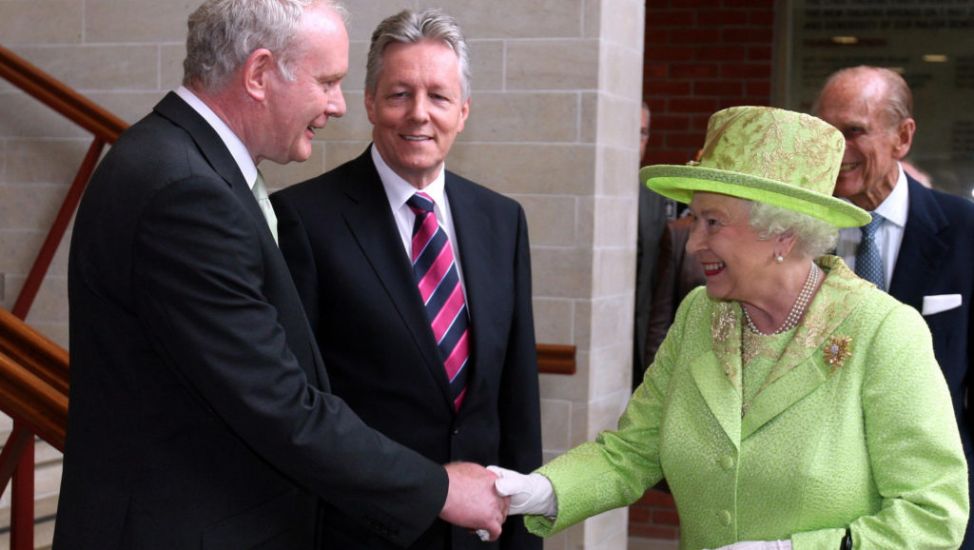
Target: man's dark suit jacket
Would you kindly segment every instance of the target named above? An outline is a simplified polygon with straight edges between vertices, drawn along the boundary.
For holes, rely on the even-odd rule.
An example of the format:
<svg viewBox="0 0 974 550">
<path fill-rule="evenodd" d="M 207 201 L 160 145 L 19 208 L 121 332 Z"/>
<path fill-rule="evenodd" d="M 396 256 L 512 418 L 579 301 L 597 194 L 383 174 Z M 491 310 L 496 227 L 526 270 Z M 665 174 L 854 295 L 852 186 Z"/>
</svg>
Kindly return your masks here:
<svg viewBox="0 0 974 550">
<path fill-rule="evenodd" d="M 298 549 L 315 547 L 321 524 L 319 498 L 341 507 L 346 515 L 403 545 L 411 543 L 436 517 L 445 499 L 448 479 L 442 467 L 391 441 L 365 425 L 342 400 L 328 393 L 329 381 L 288 270 L 246 181 L 215 131 L 177 95 L 169 94 L 143 119 L 121 137 L 99 166 L 82 201 L 74 227 L 69 264 L 71 381 L 69 423 L 54 547 L 68 549 Z"/>
<path fill-rule="evenodd" d="M 660 240 L 667 221 L 667 199 L 649 189 L 641 182 L 638 193 L 638 221 L 634 321 L 633 370 L 633 389 L 642 382 L 644 373 L 650 361 L 647 346 L 647 337 L 649 329 L 653 293 L 656 283 L 656 269 Z"/>
<path fill-rule="evenodd" d="M 974 464 L 972 446 L 974 423 L 969 394 L 970 378 L 974 369 L 974 311 L 971 301 L 974 297 L 974 203 L 963 198 L 925 188 L 907 174 L 909 190 L 908 214 L 902 242 L 889 287 L 889 294 L 922 312 L 923 296 L 959 294 L 962 300 L 960 307 L 924 316 L 932 334 L 934 351 L 949 387 L 969 468 Z M 974 531 L 970 523 L 963 548 L 974 548 Z"/>
<path fill-rule="evenodd" d="M 696 287 L 706 284 L 703 268 L 693 255 L 687 254 L 686 247 L 694 219 L 688 216 L 667 222 L 660 240 L 656 271 L 656 279 L 651 305 L 646 338 L 647 365 L 651 364 L 675 317 L 676 312 L 683 299 Z"/>
<path fill-rule="evenodd" d="M 498 465 L 526 473 L 541 465 L 539 396 L 533 320 L 529 247 L 525 217 L 519 204 L 447 171 L 445 185 L 454 223 L 470 319 L 472 344 L 466 395 L 459 413 L 453 410 L 446 375 L 385 191 L 368 150 L 362 156 L 320 176 L 273 194 L 272 199 L 278 218 L 281 245 L 329 370 L 335 394 L 341 397 L 371 426 L 438 463 L 459 460 Z M 438 522 L 412 546 L 424 549 L 489 548 L 467 531 Z M 355 548 L 386 548 L 390 545 L 345 520 L 336 509 L 327 522 L 326 536 Z M 501 548 L 541 548 L 540 539 L 527 534 L 519 517 L 505 522 Z"/>
</svg>

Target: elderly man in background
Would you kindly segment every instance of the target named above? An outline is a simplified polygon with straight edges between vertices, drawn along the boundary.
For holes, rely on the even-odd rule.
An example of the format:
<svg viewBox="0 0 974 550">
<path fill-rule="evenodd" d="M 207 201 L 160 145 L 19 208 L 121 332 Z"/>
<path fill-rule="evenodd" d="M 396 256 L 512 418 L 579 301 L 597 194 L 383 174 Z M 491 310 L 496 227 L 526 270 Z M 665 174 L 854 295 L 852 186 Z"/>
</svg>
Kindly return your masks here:
<svg viewBox="0 0 974 550">
<path fill-rule="evenodd" d="M 862 228 L 842 230 L 837 251 L 857 273 L 896 298 L 921 312 L 932 334 L 935 355 L 947 381 L 968 464 L 972 456 L 972 415 L 969 395 L 971 368 L 974 358 L 974 308 L 970 305 L 974 294 L 974 204 L 962 198 L 926 188 L 903 169 L 901 161 L 910 150 L 915 130 L 912 95 L 907 84 L 899 74 L 884 68 L 861 66 L 839 70 L 827 80 L 814 107 L 819 116 L 842 131 L 846 140 L 846 149 L 834 193 L 871 212 L 872 222 Z M 963 548 L 974 548 L 974 533 L 969 522 Z"/>
<path fill-rule="evenodd" d="M 77 213 L 69 259 L 71 382 L 69 423 L 54 548 L 224 548 L 303 549 L 332 543 L 320 539 L 321 501 L 341 507 L 349 521 L 360 522 L 399 546 L 411 543 L 439 517 L 498 536 L 507 504 L 493 492 L 493 474 L 471 463 L 440 465 L 370 429 L 343 401 L 330 393 L 329 378 L 276 241 L 276 223 L 257 166 L 265 158 L 280 163 L 307 160 L 315 131 L 346 112 L 340 85 L 347 70 L 348 38 L 339 6 L 326 0 L 208 0 L 190 16 L 184 84 L 121 136 L 96 171 Z"/>
<path fill-rule="evenodd" d="M 635 389 L 641 383 L 646 369 L 652 360 L 656 345 L 649 351 L 650 342 L 649 335 L 652 313 L 653 292 L 657 284 L 657 269 L 660 243 L 667 221 L 675 217 L 676 207 L 674 202 L 649 189 L 645 185 L 639 184 L 638 199 L 638 214 L 635 301 L 633 358 L 633 381 L 631 386 Z M 639 163 L 643 161 L 650 134 L 651 114 L 647 101 L 643 101 L 641 113 Z"/>
<path fill-rule="evenodd" d="M 272 198 L 280 221 L 281 245 L 331 376 L 335 390 L 369 425 L 436 462 L 464 460 L 530 470 L 541 464 L 539 396 L 532 309 L 529 246 L 524 212 L 516 202 L 445 170 L 445 160 L 470 111 L 468 48 L 456 20 L 438 10 L 404 11 L 382 21 L 373 33 L 367 63 L 365 106 L 372 128 L 373 143 L 359 157 L 327 173 L 274 194 Z M 325 536 L 339 547 L 381 549 L 394 547 L 346 517 L 355 511 L 339 504 L 327 514 Z M 485 548 L 469 531 L 437 522 L 420 536 L 411 548 L 430 550 Z M 541 549 L 541 540 L 527 533 L 520 521 L 506 524 L 498 547 L 509 549 Z"/>
</svg>

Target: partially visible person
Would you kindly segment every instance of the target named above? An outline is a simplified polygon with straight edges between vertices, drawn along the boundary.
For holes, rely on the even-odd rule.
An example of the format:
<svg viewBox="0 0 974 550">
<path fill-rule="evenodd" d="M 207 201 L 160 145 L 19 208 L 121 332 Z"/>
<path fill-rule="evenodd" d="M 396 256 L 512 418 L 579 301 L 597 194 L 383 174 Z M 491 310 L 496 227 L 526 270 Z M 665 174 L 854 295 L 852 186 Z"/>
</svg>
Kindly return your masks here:
<svg viewBox="0 0 974 550">
<path fill-rule="evenodd" d="M 814 106 L 817 114 L 842 132 L 847 140 L 843 164 L 836 183 L 835 196 L 844 197 L 872 214 L 874 221 L 866 227 L 841 232 L 837 251 L 855 271 L 921 313 L 933 336 L 934 354 L 946 378 L 969 465 L 974 457 L 974 415 L 970 394 L 974 345 L 974 204 L 967 199 L 926 188 L 904 169 L 901 160 L 909 153 L 915 131 L 912 94 L 905 80 L 896 72 L 883 68 L 862 66 L 840 70 L 828 78 Z M 974 548 L 974 522 L 968 524 L 964 548 Z"/>
<path fill-rule="evenodd" d="M 635 297 L 633 360 L 633 389 L 641 382 L 647 364 L 647 333 L 651 311 L 652 294 L 656 281 L 656 269 L 658 254 L 658 246 L 667 220 L 674 217 L 675 205 L 672 201 L 650 190 L 643 185 L 639 185 L 638 198 L 638 219 Z M 640 164 L 644 157 L 650 135 L 651 115 L 648 104 L 644 101 L 642 105 L 640 132 Z"/>
<path fill-rule="evenodd" d="M 901 159 L 900 164 L 906 174 L 907 174 L 923 186 L 929 189 L 933 189 L 932 179 L 931 175 L 927 172 L 921 169 L 913 163 L 903 159 Z"/>
<path fill-rule="evenodd" d="M 651 364 L 675 317 L 679 303 L 695 288 L 705 284 L 705 276 L 700 264 L 693 256 L 686 253 L 686 247 L 693 224 L 693 218 L 686 216 L 667 222 L 660 240 L 656 279 L 650 311 L 646 342 L 647 364 Z"/>
<path fill-rule="evenodd" d="M 359 157 L 327 173 L 274 194 L 272 199 L 280 221 L 281 246 L 328 368 L 334 389 L 369 425 L 436 462 L 469 461 L 528 470 L 541 466 L 540 406 L 532 302 L 529 244 L 525 214 L 518 203 L 446 170 L 445 160 L 457 135 L 462 131 L 470 109 L 469 48 L 455 19 L 438 10 L 405 10 L 380 22 L 372 35 L 366 70 L 365 109 L 373 126 L 373 142 Z M 349 520 L 355 511 L 335 502 L 325 519 L 325 537 L 339 548 L 392 549 L 394 544 Z M 438 520 L 418 537 L 410 548 L 429 550 L 489 548 L 469 531 Z M 506 549 L 540 549 L 542 542 L 517 520 L 508 523 L 497 546 Z"/>
<path fill-rule="evenodd" d="M 414 541 L 438 517 L 499 536 L 507 504 L 493 490 L 494 475 L 473 463 L 456 463 L 444 467 L 368 428 L 330 388 L 329 379 L 274 234 L 276 225 L 257 166 L 263 159 L 281 163 L 307 160 L 315 132 L 346 111 L 340 86 L 347 69 L 348 37 L 339 5 L 324 0 L 207 0 L 189 18 L 184 84 L 123 134 L 100 163 L 81 202 L 75 222 L 69 260 L 71 385 L 68 430 L 53 547 L 60 549 L 135 549 L 252 548 L 289 550 L 340 547 L 320 538 L 321 500 L 343 509 L 345 517 L 404 547 Z"/>
<path fill-rule="evenodd" d="M 645 166 L 640 175 L 659 193 L 689 205 L 695 220 L 687 246 L 704 268 L 707 285 L 688 294 L 643 383 L 634 394 L 615 431 L 606 431 L 527 476 L 499 469 L 498 490 L 512 496 L 511 513 L 530 513 L 526 521 L 531 531 L 548 536 L 597 513 L 632 502 L 659 479 L 666 479 L 678 506 L 681 548 L 747 549 L 952 548 L 960 544 L 969 509 L 966 465 L 945 382 L 934 357 L 929 333 L 919 313 L 854 275 L 838 257 L 821 255 L 833 246 L 837 228 L 866 224 L 868 213 L 831 195 L 842 162 L 844 139 L 836 129 L 813 116 L 765 107 L 736 107 L 716 112 L 710 119 L 704 153 L 698 166 Z"/>
</svg>

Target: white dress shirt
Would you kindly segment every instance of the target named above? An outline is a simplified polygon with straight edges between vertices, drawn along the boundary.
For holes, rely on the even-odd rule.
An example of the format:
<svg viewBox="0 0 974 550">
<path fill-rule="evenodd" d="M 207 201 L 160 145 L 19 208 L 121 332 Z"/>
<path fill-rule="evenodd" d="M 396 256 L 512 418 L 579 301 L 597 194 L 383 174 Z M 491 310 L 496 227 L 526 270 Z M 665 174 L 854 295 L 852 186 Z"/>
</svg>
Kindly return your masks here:
<svg viewBox="0 0 974 550">
<path fill-rule="evenodd" d="M 382 158 L 374 144 L 370 147 L 371 157 L 379 175 L 400 235 L 407 258 L 411 258 L 412 231 L 416 216 L 405 202 L 419 190 L 394 172 Z M 434 213 L 440 226 L 446 233 L 452 247 L 460 281 L 465 297 L 466 292 L 457 239 L 448 200 L 445 191 L 445 164 L 435 179 L 422 190 L 434 200 Z"/>
<path fill-rule="evenodd" d="M 873 211 L 884 218 L 875 237 L 883 263 L 886 286 L 883 290 L 888 290 L 902 241 L 909 208 L 909 197 L 908 184 L 903 170 L 900 165 L 897 183 L 885 200 Z M 857 247 L 861 239 L 861 230 L 857 227 L 840 229 L 835 255 L 841 256 L 848 266 L 854 270 Z"/>
</svg>

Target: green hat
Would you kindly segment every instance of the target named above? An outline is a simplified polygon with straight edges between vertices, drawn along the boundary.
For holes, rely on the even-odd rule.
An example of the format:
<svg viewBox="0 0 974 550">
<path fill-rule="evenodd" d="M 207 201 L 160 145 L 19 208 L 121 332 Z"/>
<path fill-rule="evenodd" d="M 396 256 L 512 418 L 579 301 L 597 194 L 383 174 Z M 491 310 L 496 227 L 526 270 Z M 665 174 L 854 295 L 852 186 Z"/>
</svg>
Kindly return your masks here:
<svg viewBox="0 0 974 550">
<path fill-rule="evenodd" d="M 705 143 L 699 162 L 692 161 L 686 165 L 653 165 L 640 169 L 640 178 L 651 189 L 662 195 L 687 204 L 696 191 L 716 193 L 774 205 L 808 215 L 839 227 L 857 227 L 871 221 L 869 213 L 832 195 L 845 147 L 844 137 L 836 128 L 813 116 L 770 107 L 741 106 L 728 108 L 714 113 L 709 120 Z"/>
</svg>

